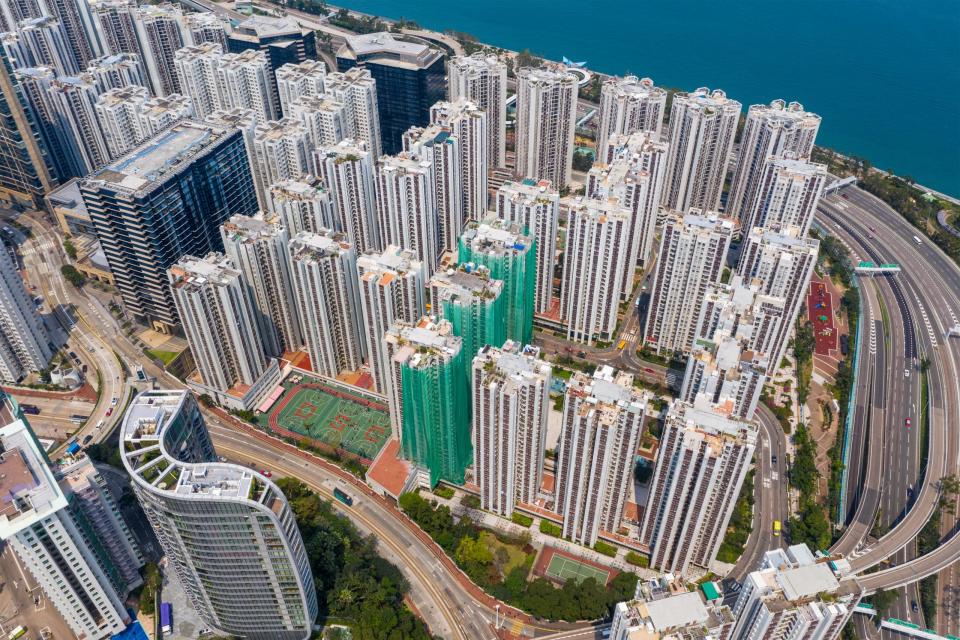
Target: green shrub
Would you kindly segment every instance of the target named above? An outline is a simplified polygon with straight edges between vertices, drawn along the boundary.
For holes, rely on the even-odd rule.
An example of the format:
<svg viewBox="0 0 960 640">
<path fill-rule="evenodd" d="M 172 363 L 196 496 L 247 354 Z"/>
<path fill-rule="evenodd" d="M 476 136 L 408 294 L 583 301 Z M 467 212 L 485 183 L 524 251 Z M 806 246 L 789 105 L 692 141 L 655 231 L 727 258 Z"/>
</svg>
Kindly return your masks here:
<svg viewBox="0 0 960 640">
<path fill-rule="evenodd" d="M 439 485 L 432 490 L 434 494 L 440 497 L 448 500 L 453 498 L 455 494 L 454 489 L 446 486 L 439 486 Z"/>
<path fill-rule="evenodd" d="M 596 551 L 606 556 L 611 557 L 615 557 L 617 554 L 617 548 L 613 545 L 600 540 L 597 540 L 593 548 Z"/>
<path fill-rule="evenodd" d="M 539 525 L 540 532 L 553 537 L 561 537 L 562 533 L 562 527 L 542 518 Z"/>
<path fill-rule="evenodd" d="M 632 551 L 627 553 L 625 558 L 627 562 L 633 565 L 643 568 L 649 568 L 649 558 L 647 557 Z"/>
<path fill-rule="evenodd" d="M 460 502 L 464 507 L 474 509 L 479 509 L 481 506 L 481 501 L 479 497 L 472 495 L 467 494 L 462 497 Z"/>
<path fill-rule="evenodd" d="M 530 527 L 533 522 L 533 518 L 525 515 L 518 512 L 514 512 L 511 517 L 512 522 L 513 522 L 524 527 Z"/>
</svg>

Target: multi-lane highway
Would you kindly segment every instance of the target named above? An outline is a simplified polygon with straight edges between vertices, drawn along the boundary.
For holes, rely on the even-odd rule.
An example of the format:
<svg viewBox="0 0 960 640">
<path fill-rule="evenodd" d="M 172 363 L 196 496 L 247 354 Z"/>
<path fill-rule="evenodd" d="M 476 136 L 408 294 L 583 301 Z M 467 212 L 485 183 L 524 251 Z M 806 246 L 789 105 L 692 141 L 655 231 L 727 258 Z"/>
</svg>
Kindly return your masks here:
<svg viewBox="0 0 960 640">
<path fill-rule="evenodd" d="M 851 248 L 858 259 L 901 264 L 902 273 L 872 282 L 867 288 L 874 287 L 885 306 L 885 351 L 877 340 L 878 356 L 890 359 L 876 367 L 874 374 L 886 371 L 884 386 L 873 385 L 874 401 L 859 397 L 858 404 L 870 403 L 871 425 L 885 424 L 879 448 L 873 448 L 879 437 L 871 431 L 868 470 L 860 493 L 865 504 L 876 500 L 880 523 L 892 527 L 878 542 L 857 547 L 865 519 L 859 513 L 850 529 L 861 528 L 855 535 L 846 535 L 840 542 L 858 572 L 888 559 L 893 566 L 862 578 L 867 589 L 888 588 L 911 584 L 909 590 L 902 591 L 892 613 L 931 626 L 937 621 L 923 621 L 911 608 L 918 599 L 915 580 L 955 564 L 960 557 L 960 537 L 954 536 L 930 555 L 914 560 L 916 535 L 928 519 L 939 498 L 939 478 L 958 471 L 958 412 L 960 408 L 957 368 L 960 356 L 956 338 L 947 337 L 960 311 L 960 269 L 927 239 L 914 238 L 916 232 L 900 215 L 875 198 L 855 188 L 847 188 L 842 195 L 825 198 L 817 219 Z M 929 360 L 929 459 L 925 470 L 921 464 L 920 420 L 923 407 L 919 407 L 920 362 Z M 940 590 L 952 593 L 956 586 L 950 579 L 956 571 L 944 572 Z"/>
</svg>

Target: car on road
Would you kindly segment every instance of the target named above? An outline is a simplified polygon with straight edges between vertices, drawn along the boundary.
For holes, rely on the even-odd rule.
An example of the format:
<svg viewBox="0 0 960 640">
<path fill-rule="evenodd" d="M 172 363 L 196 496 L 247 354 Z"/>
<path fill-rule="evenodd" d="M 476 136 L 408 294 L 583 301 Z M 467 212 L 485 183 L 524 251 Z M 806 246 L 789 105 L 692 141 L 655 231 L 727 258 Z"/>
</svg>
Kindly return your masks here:
<svg viewBox="0 0 960 640">
<path fill-rule="evenodd" d="M 914 496 L 914 490 L 912 486 L 909 486 L 907 490 L 908 500 L 912 500 Z"/>
<path fill-rule="evenodd" d="M 104 414 L 108 417 L 111 416 L 113 411 L 113 407 L 110 407 L 106 412 L 106 414 Z"/>
<path fill-rule="evenodd" d="M 267 469 L 263 469 L 262 471 L 261 469 L 261 474 L 268 478 L 270 478 L 272 477 L 272 473 L 268 470 Z"/>
<path fill-rule="evenodd" d="M 92 440 L 93 436 L 92 434 L 89 434 L 84 437 L 82 441 L 82 445 L 86 445 Z"/>
<path fill-rule="evenodd" d="M 116 397 L 112 397 L 111 402 L 111 406 L 116 406 L 116 405 L 118 402 L 118 398 Z"/>
<path fill-rule="evenodd" d="M 905 426 L 908 430 L 910 428 L 912 424 L 911 419 L 909 417 L 905 419 Z"/>
<path fill-rule="evenodd" d="M 582 359 L 586 357 L 586 353 L 584 351 L 580 351 L 577 353 L 577 357 Z"/>
<path fill-rule="evenodd" d="M 913 613 L 917 613 L 919 609 L 916 601 L 911 601 L 911 610 Z"/>
<path fill-rule="evenodd" d="M 778 459 L 776 455 L 772 455 L 771 458 L 771 463 L 772 465 L 776 465 L 778 461 Z"/>
<path fill-rule="evenodd" d="M 642 370 L 645 372 L 649 374 L 654 374 L 655 372 L 652 368 L 646 367 Z"/>
<path fill-rule="evenodd" d="M 909 369 L 905 369 L 904 372 L 905 378 L 909 378 L 910 372 L 909 374 Z"/>
<path fill-rule="evenodd" d="M 780 536 L 782 525 L 780 520 L 774 520 L 773 525 L 773 536 L 777 537 Z"/>
<path fill-rule="evenodd" d="M 845 194 L 841 194 L 841 197 L 844 199 L 849 199 L 848 195 L 844 193 Z"/>
</svg>

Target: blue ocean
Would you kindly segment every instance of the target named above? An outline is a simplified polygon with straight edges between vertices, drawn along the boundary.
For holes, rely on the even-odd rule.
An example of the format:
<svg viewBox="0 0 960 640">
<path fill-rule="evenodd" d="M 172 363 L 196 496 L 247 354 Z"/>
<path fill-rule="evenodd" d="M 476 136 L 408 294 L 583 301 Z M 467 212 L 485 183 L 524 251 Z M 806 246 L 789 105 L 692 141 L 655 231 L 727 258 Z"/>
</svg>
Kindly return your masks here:
<svg viewBox="0 0 960 640">
<path fill-rule="evenodd" d="M 529 48 L 533 53 L 558 61 L 563 55 L 604 73 L 649 76 L 660 86 L 692 89 L 702 86 L 722 89 L 746 106 L 779 98 L 798 101 L 824 118 L 818 142 L 843 152 L 868 158 L 875 166 L 909 176 L 929 187 L 960 197 L 960 0 L 811 0 L 788 2 L 749 0 L 592 0 L 472 0 L 349 0 L 345 7 L 391 18 L 405 17 L 435 30 L 454 29 L 470 33 L 485 43 L 512 49 Z"/>
</svg>

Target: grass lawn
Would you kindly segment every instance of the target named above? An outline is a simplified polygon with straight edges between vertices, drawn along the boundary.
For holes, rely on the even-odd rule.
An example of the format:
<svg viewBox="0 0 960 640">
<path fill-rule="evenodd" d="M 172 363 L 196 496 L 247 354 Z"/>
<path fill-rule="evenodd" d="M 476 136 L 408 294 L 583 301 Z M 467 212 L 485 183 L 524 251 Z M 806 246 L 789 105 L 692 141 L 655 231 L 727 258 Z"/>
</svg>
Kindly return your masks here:
<svg viewBox="0 0 960 640">
<path fill-rule="evenodd" d="M 497 539 L 497 537 L 488 531 L 482 531 L 479 537 L 486 547 L 493 553 L 496 559 L 498 549 L 504 549 L 509 558 L 501 568 L 501 575 L 505 577 L 513 569 L 524 565 L 527 560 L 528 556 L 521 548 L 515 545 L 506 544 Z"/>
<path fill-rule="evenodd" d="M 153 359 L 162 361 L 164 365 L 170 364 L 181 352 L 161 350 L 157 349 L 147 349 L 146 351 L 147 355 Z"/>
</svg>

